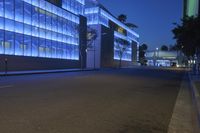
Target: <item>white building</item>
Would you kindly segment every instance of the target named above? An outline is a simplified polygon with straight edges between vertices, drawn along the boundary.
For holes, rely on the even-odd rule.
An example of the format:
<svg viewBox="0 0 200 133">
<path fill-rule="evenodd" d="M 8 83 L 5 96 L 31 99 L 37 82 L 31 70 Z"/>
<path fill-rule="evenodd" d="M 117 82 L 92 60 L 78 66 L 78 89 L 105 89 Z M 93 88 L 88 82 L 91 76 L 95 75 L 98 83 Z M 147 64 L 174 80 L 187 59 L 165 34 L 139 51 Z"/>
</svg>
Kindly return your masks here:
<svg viewBox="0 0 200 133">
<path fill-rule="evenodd" d="M 182 53 L 175 51 L 164 51 L 154 50 L 156 51 L 152 51 L 146 52 L 146 55 L 145 56 L 147 60 L 147 65 L 150 66 L 159 66 L 168 67 L 175 66 L 179 67 L 177 66 L 182 66 L 182 65 L 184 62 L 184 55 Z"/>
</svg>

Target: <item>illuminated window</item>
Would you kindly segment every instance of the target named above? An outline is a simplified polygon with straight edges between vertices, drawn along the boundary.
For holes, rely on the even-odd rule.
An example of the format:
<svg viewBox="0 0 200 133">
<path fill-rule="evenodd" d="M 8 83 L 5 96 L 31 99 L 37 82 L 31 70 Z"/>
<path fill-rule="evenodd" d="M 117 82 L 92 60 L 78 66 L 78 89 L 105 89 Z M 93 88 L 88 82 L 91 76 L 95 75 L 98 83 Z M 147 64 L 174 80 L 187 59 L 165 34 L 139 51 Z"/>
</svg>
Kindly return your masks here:
<svg viewBox="0 0 200 133">
<path fill-rule="evenodd" d="M 49 57 L 49 59 L 52 55 L 52 50 L 51 52 L 52 46 L 52 44 L 50 40 L 46 40 L 46 57 Z"/>
<path fill-rule="evenodd" d="M 122 27 L 118 27 L 117 31 L 120 33 L 124 34 L 124 29 Z"/>
<path fill-rule="evenodd" d="M 5 4 L 4 2 L 5 8 L 5 17 L 10 19 L 14 19 L 14 2 L 15 4 L 14 0 L 6 0 Z"/>
<path fill-rule="evenodd" d="M 5 19 L 5 30 L 13 32 L 14 30 L 14 21 L 9 19 Z"/>
<path fill-rule="evenodd" d="M 126 38 L 120 38 L 116 36 L 115 35 L 114 46 L 114 59 L 116 60 L 120 60 L 120 58 L 124 61 L 132 61 L 132 47 L 131 42 L 127 41 L 128 40 L 124 41 L 118 41 L 119 40 L 123 40 Z M 123 44 L 121 43 L 123 42 Z"/>
<path fill-rule="evenodd" d="M 21 34 L 15 33 L 15 55 L 23 55 L 23 45 L 24 43 L 23 34 Z"/>
<path fill-rule="evenodd" d="M 37 7 L 33 7 L 32 10 L 32 24 L 33 26 L 37 26 L 38 28 L 39 24 L 39 15 L 38 8 Z"/>
<path fill-rule="evenodd" d="M 82 14 L 83 16 L 84 11 L 83 13 L 84 9 L 85 1 L 83 0 L 62 0 L 62 8 L 63 8 L 75 14 Z"/>
<path fill-rule="evenodd" d="M 0 18 L 2 16 L 3 18 L 4 14 L 4 0 L 0 0 Z"/>
<path fill-rule="evenodd" d="M 45 51 L 46 53 L 45 48 L 46 46 L 45 39 L 39 39 L 39 57 L 45 57 Z"/>
<path fill-rule="evenodd" d="M 7 32 L 6 30 L 5 35 L 5 45 L 4 43 L 5 49 L 5 54 L 13 55 L 14 53 L 14 33 L 12 32 Z"/>
<path fill-rule="evenodd" d="M 39 46 L 39 41 L 37 37 L 32 37 L 32 56 L 38 56 L 39 53 L 38 48 L 39 50 L 38 44 Z"/>
<path fill-rule="evenodd" d="M 0 30 L 0 54 L 4 54 L 4 31 L 2 30 Z"/>
<path fill-rule="evenodd" d="M 24 23 L 29 24 L 30 25 L 32 20 L 31 19 L 31 14 L 32 16 L 31 11 L 32 6 L 30 4 L 26 3 L 24 3 Z"/>
<path fill-rule="evenodd" d="M 4 18 L 2 17 L 0 17 L 0 29 L 4 29 Z"/>
<path fill-rule="evenodd" d="M 73 60 L 78 60 L 74 54 L 75 49 L 71 49 L 72 45 L 79 45 L 79 32 L 77 27 L 79 26 L 79 16 L 65 10 L 50 3 L 45 0 L 6 0 L 6 2 L 0 0 L 0 54 L 5 54 L 18 55 L 39 57 L 54 58 L 58 58 L 65 59 L 69 57 Z M 69 9 L 77 14 L 83 13 L 84 0 L 70 0 L 70 3 L 65 7 L 69 7 Z M 70 49 L 72 55 L 67 56 L 67 45 L 71 45 Z M 5 43 L 3 42 L 5 38 Z"/>
<path fill-rule="evenodd" d="M 31 56 L 31 36 L 24 35 L 24 56 Z"/>
</svg>

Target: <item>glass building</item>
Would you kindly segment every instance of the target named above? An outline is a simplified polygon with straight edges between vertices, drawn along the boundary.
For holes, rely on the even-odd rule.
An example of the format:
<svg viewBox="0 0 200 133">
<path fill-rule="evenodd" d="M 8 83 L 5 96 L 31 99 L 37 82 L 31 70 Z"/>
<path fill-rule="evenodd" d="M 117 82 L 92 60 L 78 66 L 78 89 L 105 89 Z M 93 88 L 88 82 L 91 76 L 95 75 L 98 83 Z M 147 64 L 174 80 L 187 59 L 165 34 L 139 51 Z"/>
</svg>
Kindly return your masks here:
<svg viewBox="0 0 200 133">
<path fill-rule="evenodd" d="M 139 41 L 138 43 L 139 35 L 127 26 L 121 22 L 117 19 L 111 14 L 105 8 L 100 5 L 97 6 L 93 7 L 87 7 L 85 10 L 85 15 L 87 18 L 87 23 L 89 26 L 92 25 L 98 25 L 98 24 L 102 25 L 106 27 L 114 30 L 114 48 L 113 46 L 114 51 L 113 56 L 115 60 L 120 60 L 120 53 L 123 48 L 124 45 L 127 45 L 126 49 L 123 53 L 122 60 L 125 61 L 132 61 L 133 59 L 133 49 L 132 44 L 135 43 L 138 47 L 139 45 Z M 124 42 L 122 41 L 116 41 L 120 39 L 125 41 L 127 43 L 125 44 L 120 43 L 120 42 Z M 138 54 L 137 52 L 136 54 Z"/>
<path fill-rule="evenodd" d="M 124 45 L 120 43 L 119 39 L 126 41 L 127 47 L 122 58 L 123 61 L 133 61 L 133 54 L 137 53 L 134 50 L 132 43 L 139 44 L 138 39 L 140 36 L 124 24 L 119 21 L 108 11 L 101 7 L 97 6 L 87 7 L 87 0 L 0 0 L 0 71 L 5 71 L 6 60 L 8 60 L 8 71 L 29 70 L 56 69 L 75 68 L 83 68 L 88 67 L 88 60 L 96 62 L 93 64 L 107 64 L 102 62 L 107 60 L 108 64 L 114 60 L 120 60 L 119 54 Z M 102 31 L 98 31 L 97 41 L 101 40 L 101 45 L 97 44 L 94 50 L 94 54 L 91 54 L 92 49 L 88 53 L 87 44 L 87 28 L 94 24 L 106 27 L 108 29 L 101 28 Z M 108 32 L 107 36 L 108 42 L 104 36 L 103 29 Z M 99 62 L 95 61 L 98 57 Z M 88 58 L 90 56 L 94 58 Z"/>
<path fill-rule="evenodd" d="M 85 3 L 84 0 L 62 0 L 60 7 L 53 4 L 44 0 L 0 0 L 0 54 L 8 55 L 25 56 L 37 57 L 50 58 L 64 59 L 75 60 L 79 60 L 79 25 L 80 21 L 79 15 L 83 15 L 84 11 L 84 7 Z"/>
</svg>

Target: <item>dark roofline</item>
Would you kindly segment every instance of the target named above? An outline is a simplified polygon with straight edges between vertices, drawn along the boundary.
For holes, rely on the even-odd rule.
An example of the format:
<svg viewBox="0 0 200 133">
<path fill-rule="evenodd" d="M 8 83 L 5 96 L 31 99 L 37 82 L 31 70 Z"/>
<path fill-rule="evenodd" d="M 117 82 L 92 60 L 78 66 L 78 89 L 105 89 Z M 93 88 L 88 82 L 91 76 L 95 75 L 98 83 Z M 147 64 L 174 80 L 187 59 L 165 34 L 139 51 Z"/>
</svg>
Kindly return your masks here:
<svg viewBox="0 0 200 133">
<path fill-rule="evenodd" d="M 118 20 L 118 18 L 114 15 L 106 8 L 105 9 L 105 5 L 104 7 L 101 3 L 98 3 L 98 6 L 107 12 L 116 19 Z M 122 23 L 126 25 L 126 23 L 120 22 Z M 138 26 L 132 23 L 134 25 L 137 27 Z"/>
</svg>

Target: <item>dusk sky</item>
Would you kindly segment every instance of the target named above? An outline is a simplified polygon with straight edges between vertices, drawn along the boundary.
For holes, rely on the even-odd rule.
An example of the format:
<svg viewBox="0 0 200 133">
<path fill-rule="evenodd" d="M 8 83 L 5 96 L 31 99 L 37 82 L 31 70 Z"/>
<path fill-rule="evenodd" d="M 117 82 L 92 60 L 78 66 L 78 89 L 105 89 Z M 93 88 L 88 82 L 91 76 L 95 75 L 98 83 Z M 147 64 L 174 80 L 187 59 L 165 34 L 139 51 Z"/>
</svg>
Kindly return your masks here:
<svg viewBox="0 0 200 133">
<path fill-rule="evenodd" d="M 117 16 L 122 13 L 127 15 L 128 19 L 128 23 L 129 22 L 136 24 L 139 28 L 136 30 L 140 35 L 140 44 L 144 43 L 148 44 L 150 50 L 151 49 L 155 49 L 155 48 L 165 44 L 166 45 L 170 45 L 175 44 L 171 30 L 174 27 L 172 23 L 176 22 L 180 22 L 180 20 L 182 16 L 182 8 L 183 6 L 182 1 L 184 0 L 99 0 L 105 7 L 113 13 L 113 15 Z"/>
</svg>

